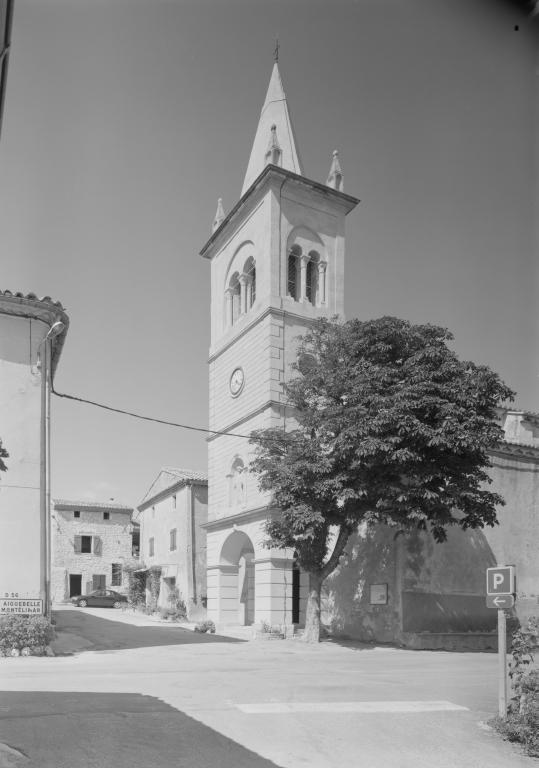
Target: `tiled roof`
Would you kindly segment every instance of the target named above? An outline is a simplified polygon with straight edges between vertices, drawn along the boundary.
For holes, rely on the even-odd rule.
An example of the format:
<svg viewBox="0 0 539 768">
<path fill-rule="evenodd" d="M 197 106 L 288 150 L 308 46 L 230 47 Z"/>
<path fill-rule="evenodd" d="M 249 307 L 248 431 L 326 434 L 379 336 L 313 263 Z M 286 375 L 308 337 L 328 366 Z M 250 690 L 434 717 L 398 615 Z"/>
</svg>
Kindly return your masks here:
<svg viewBox="0 0 539 768">
<path fill-rule="evenodd" d="M 523 409 L 515 405 L 516 406 L 499 406 L 499 409 L 505 412 L 521 412 L 527 416 L 531 416 L 535 418 L 539 418 L 539 413 L 533 412 L 526 409 Z"/>
<path fill-rule="evenodd" d="M 158 476 L 146 494 L 142 502 L 137 508 L 140 511 L 147 507 L 157 498 L 161 496 L 174 487 L 181 487 L 181 484 L 191 481 L 197 482 L 203 484 L 207 484 L 208 480 L 207 474 L 203 472 L 170 467 L 164 467 L 160 471 Z"/>
<path fill-rule="evenodd" d="M 162 470 L 168 473 L 173 474 L 180 478 L 187 480 L 197 480 L 203 482 L 207 482 L 208 478 L 207 473 L 196 471 L 167 467 L 162 468 Z"/>
<path fill-rule="evenodd" d="M 10 297 L 24 299 L 32 301 L 37 301 L 45 303 L 52 304 L 62 311 L 64 309 L 62 305 L 59 301 L 54 301 L 50 296 L 46 296 L 39 298 L 35 293 L 31 292 L 27 294 L 20 292 L 13 293 L 8 290 L 2 291 L 0 288 L 0 296 Z"/>
<path fill-rule="evenodd" d="M 133 512 L 133 507 L 125 505 L 109 502 L 87 501 L 55 500 L 53 500 L 54 509 L 63 510 L 85 509 L 92 511 L 108 511 Z"/>
</svg>

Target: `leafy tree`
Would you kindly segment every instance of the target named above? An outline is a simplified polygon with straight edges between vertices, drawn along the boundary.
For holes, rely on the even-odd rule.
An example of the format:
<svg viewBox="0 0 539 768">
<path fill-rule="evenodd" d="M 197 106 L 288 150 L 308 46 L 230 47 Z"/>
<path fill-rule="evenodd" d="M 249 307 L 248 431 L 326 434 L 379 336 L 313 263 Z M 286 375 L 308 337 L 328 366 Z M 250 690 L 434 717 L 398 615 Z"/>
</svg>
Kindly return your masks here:
<svg viewBox="0 0 539 768">
<path fill-rule="evenodd" d="M 505 501 L 484 487 L 490 482 L 487 450 L 503 438 L 503 432 L 495 420 L 495 407 L 505 400 L 512 400 L 514 394 L 489 367 L 461 361 L 447 344 L 453 337 L 446 329 L 430 325 L 413 325 L 397 318 L 387 317 L 365 322 L 318 319 L 301 339 L 293 369 L 299 374 L 284 385 L 287 402 L 294 412 L 294 427 L 288 431 L 276 428 L 252 432 L 250 443 L 255 446 L 250 471 L 257 475 L 260 490 L 272 492 L 273 503 L 281 512 L 266 521 L 267 546 L 295 549 L 298 565 L 310 574 L 304 641 L 318 643 L 320 628 L 320 594 L 322 583 L 337 567 L 351 533 L 362 523 L 394 525 L 397 535 L 413 527 L 430 531 L 438 542 L 445 541 L 447 526 L 456 525 L 463 529 L 497 525 L 495 506 Z"/>
<path fill-rule="evenodd" d="M 2 440 L 0 438 L 0 471 L 7 471 L 7 467 L 4 461 L 2 460 L 5 458 L 9 458 L 9 454 L 2 444 Z"/>
</svg>

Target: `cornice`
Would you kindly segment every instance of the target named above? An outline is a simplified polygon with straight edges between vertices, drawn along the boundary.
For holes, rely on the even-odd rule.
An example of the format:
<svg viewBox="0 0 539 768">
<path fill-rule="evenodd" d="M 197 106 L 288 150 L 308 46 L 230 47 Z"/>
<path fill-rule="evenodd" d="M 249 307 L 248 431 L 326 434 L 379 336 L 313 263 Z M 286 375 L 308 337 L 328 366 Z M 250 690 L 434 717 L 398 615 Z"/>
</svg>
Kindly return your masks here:
<svg viewBox="0 0 539 768">
<path fill-rule="evenodd" d="M 276 400 L 270 398 L 264 402 L 264 403 L 235 421 L 225 426 L 218 430 L 215 430 L 217 434 L 210 435 L 206 438 L 206 442 L 209 442 L 227 433 L 237 428 L 242 424 L 268 408 L 273 406 L 286 409 L 291 409 L 291 406 Z M 249 437 L 247 434 L 245 437 Z"/>
<path fill-rule="evenodd" d="M 521 443 L 514 441 L 504 440 L 495 447 L 488 450 L 488 453 L 492 455 L 520 458 L 530 458 L 539 461 L 539 445 Z"/>
<path fill-rule="evenodd" d="M 269 315 L 273 314 L 282 318 L 289 317 L 308 323 L 313 319 L 303 314 L 297 312 L 291 311 L 287 308 L 279 307 L 271 304 L 259 313 L 255 315 L 253 319 L 245 325 L 231 338 L 225 342 L 221 347 L 211 354 L 207 360 L 208 365 L 214 361 L 247 333 L 258 323 L 264 319 Z M 332 317 L 329 308 L 327 312 L 328 317 Z M 317 307 L 316 310 L 327 309 L 322 307 Z M 236 325 L 232 327 L 236 329 Z"/>
<path fill-rule="evenodd" d="M 206 254 L 231 222 L 236 219 L 240 210 L 248 200 L 262 185 L 270 176 L 282 180 L 290 179 L 344 206 L 346 214 L 356 207 L 360 200 L 351 196 L 292 172 L 275 165 L 268 164 L 215 231 L 199 253 L 206 258 L 212 258 Z"/>
<path fill-rule="evenodd" d="M 249 510 L 223 518 L 220 518 L 200 525 L 200 527 L 208 531 L 218 530 L 220 528 L 225 528 L 244 523 L 251 519 L 274 516 L 278 514 L 278 510 L 274 509 L 267 505 L 251 510 Z"/>
</svg>

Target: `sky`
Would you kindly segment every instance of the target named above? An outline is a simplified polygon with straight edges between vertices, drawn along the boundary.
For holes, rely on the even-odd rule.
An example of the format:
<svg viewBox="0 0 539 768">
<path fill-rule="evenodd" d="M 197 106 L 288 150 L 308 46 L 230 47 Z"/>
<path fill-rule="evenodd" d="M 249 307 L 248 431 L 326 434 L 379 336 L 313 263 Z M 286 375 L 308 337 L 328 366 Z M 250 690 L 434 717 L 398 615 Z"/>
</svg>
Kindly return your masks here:
<svg viewBox="0 0 539 768">
<path fill-rule="evenodd" d="M 362 201 L 347 218 L 345 316 L 366 319 L 389 315 L 446 326 L 454 335 L 453 347 L 461 357 L 492 367 L 517 394 L 516 405 L 539 412 L 538 243 L 539 98 L 537 21 L 523 14 L 520 4 L 491 0 L 16 0 L 0 157 L 0 289 L 49 295 L 63 303 L 71 323 L 54 384 L 58 391 L 160 419 L 206 428 L 208 421 L 209 263 L 198 254 L 210 235 L 219 196 L 227 214 L 238 201 L 272 67 L 277 29 L 280 43 L 279 66 L 307 178 L 325 182 L 337 148 L 347 191 Z M 207 447 L 204 434 L 146 422 L 55 397 L 52 403 L 52 497 L 138 504 L 164 465 L 206 471 Z"/>
</svg>

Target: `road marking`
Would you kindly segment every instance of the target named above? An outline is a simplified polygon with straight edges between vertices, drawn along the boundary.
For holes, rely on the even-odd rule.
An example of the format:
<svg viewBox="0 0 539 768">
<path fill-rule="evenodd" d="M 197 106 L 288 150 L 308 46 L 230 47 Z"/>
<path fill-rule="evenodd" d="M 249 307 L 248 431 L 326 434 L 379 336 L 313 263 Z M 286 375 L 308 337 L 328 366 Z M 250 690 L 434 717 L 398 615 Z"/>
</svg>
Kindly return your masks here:
<svg viewBox="0 0 539 768">
<path fill-rule="evenodd" d="M 255 714 L 313 712 L 329 713 L 334 712 L 381 713 L 398 713 L 464 710 L 469 708 L 446 701 L 375 701 L 373 702 L 337 702 L 303 703 L 270 703 L 236 704 L 237 708 L 244 713 Z"/>
</svg>

